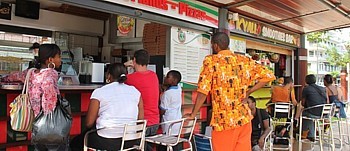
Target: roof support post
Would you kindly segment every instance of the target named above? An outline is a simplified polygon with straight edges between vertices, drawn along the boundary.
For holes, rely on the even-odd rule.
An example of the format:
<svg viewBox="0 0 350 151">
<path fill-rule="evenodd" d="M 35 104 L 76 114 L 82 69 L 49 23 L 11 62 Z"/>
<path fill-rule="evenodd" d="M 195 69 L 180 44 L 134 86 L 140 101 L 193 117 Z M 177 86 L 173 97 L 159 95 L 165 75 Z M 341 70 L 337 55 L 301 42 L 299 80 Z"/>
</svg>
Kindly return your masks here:
<svg viewBox="0 0 350 151">
<path fill-rule="evenodd" d="M 219 19 L 218 26 L 219 27 L 218 31 L 220 32 L 224 32 L 229 35 L 230 35 L 230 31 L 229 31 L 227 18 L 228 16 L 228 12 L 229 12 L 227 8 L 219 8 L 219 17 L 218 15 Z"/>
</svg>

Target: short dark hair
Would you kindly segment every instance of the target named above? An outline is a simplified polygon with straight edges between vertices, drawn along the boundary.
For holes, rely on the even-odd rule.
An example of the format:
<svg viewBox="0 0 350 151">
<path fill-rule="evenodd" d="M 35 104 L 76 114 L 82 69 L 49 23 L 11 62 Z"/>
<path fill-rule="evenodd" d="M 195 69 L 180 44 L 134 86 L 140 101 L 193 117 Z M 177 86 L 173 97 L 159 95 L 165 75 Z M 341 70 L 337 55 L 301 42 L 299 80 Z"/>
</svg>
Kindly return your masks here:
<svg viewBox="0 0 350 151">
<path fill-rule="evenodd" d="M 305 79 L 306 83 L 309 84 L 315 84 L 316 82 L 316 78 L 314 74 L 310 74 L 306 76 Z"/>
<path fill-rule="evenodd" d="M 115 81 L 120 83 L 124 83 L 127 79 L 126 74 L 127 74 L 127 70 L 125 66 L 123 64 L 119 63 L 113 63 L 115 64 L 110 64 L 107 71 L 107 74 L 110 74 L 114 80 Z"/>
<path fill-rule="evenodd" d="M 228 49 L 230 40 L 227 34 L 223 32 L 219 32 L 215 33 L 212 37 L 212 44 L 217 44 L 221 50 L 224 50 Z"/>
<path fill-rule="evenodd" d="M 55 44 L 43 44 L 39 46 L 39 52 L 38 56 L 37 63 L 41 65 L 37 65 L 35 66 L 38 67 L 42 67 L 40 66 L 46 63 L 46 61 L 50 58 L 51 58 L 55 57 L 58 53 L 60 56 L 61 52 L 61 51 L 59 47 Z"/>
<path fill-rule="evenodd" d="M 253 103 L 256 103 L 256 99 L 252 96 L 249 96 L 248 99 L 252 100 Z"/>
<path fill-rule="evenodd" d="M 293 83 L 293 79 L 290 77 L 285 77 L 284 79 L 284 83 L 282 84 L 286 85 L 290 83 Z"/>
<path fill-rule="evenodd" d="M 176 70 L 172 70 L 167 73 L 167 74 L 172 76 L 176 81 L 176 83 L 179 83 L 181 81 L 182 77 L 180 72 Z"/>
<path fill-rule="evenodd" d="M 329 74 L 326 74 L 324 77 L 324 81 L 328 84 L 332 84 L 333 82 L 333 76 Z"/>
<path fill-rule="evenodd" d="M 29 49 L 30 49 L 30 50 L 39 48 L 40 46 L 40 44 L 36 42 L 34 43 L 33 44 Z"/>
<path fill-rule="evenodd" d="M 137 50 L 134 54 L 134 58 L 135 58 L 137 64 L 142 65 L 148 65 L 149 63 L 149 61 L 150 57 L 148 52 L 144 49 L 139 49 L 141 50 Z"/>
</svg>

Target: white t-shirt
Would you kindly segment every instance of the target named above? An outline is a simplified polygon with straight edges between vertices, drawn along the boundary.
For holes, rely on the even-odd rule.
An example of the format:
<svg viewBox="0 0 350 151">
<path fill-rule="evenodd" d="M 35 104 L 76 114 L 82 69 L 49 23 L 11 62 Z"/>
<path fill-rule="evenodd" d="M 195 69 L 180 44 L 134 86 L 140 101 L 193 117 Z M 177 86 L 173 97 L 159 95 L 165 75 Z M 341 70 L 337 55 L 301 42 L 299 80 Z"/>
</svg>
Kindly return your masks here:
<svg viewBox="0 0 350 151">
<path fill-rule="evenodd" d="M 164 93 L 161 97 L 161 101 L 160 108 L 163 110 L 165 110 L 165 114 L 162 117 L 162 122 L 170 121 L 174 120 L 178 120 L 182 118 L 181 108 L 182 102 L 182 90 L 180 86 L 173 86 L 164 92 Z M 180 125 L 181 124 L 176 124 L 172 127 L 171 132 L 171 134 L 175 134 L 174 135 L 179 133 Z M 162 127 L 163 133 L 167 133 L 168 132 L 169 124 L 163 124 Z"/>
<path fill-rule="evenodd" d="M 99 101 L 100 105 L 98 115 L 96 122 L 96 127 L 97 129 L 105 127 L 112 127 L 119 124 L 123 124 L 135 121 L 137 121 L 138 117 L 138 106 L 140 98 L 140 93 L 135 87 L 124 84 L 121 84 L 117 82 L 113 82 L 104 86 L 93 91 L 91 99 L 95 99 Z M 99 135 L 106 138 L 117 138 L 123 136 L 123 129 L 121 128 L 119 129 L 107 130 L 99 131 L 98 134 Z"/>
</svg>

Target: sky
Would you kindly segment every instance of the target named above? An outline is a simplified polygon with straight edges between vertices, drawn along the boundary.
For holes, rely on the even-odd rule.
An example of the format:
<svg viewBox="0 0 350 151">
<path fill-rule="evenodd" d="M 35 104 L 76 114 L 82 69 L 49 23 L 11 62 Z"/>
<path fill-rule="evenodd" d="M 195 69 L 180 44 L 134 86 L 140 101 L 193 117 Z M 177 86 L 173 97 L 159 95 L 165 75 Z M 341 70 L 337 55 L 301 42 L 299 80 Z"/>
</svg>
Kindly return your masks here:
<svg viewBox="0 0 350 151">
<path fill-rule="evenodd" d="M 350 28 L 343 28 L 345 29 L 340 29 L 341 32 L 336 32 L 337 35 L 336 36 L 341 38 L 343 41 L 343 42 L 346 41 L 350 41 Z"/>
</svg>

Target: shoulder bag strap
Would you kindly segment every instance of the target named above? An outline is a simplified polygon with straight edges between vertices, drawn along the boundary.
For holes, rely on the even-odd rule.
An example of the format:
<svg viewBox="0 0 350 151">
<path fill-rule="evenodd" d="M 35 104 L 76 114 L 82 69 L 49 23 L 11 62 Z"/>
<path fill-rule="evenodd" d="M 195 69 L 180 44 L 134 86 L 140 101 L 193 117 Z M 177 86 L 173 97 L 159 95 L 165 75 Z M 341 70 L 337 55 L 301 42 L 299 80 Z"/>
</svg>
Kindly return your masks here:
<svg viewBox="0 0 350 151">
<path fill-rule="evenodd" d="M 258 109 L 257 107 L 256 111 L 258 116 L 259 122 L 261 124 L 261 128 L 264 129 L 264 124 L 262 120 L 261 109 Z M 263 132 L 262 130 L 261 133 Z"/>
<path fill-rule="evenodd" d="M 326 96 L 324 96 L 322 91 L 318 88 L 312 85 L 309 85 L 312 87 L 323 97 L 327 100 L 327 93 Z"/>
<path fill-rule="evenodd" d="M 334 93 L 329 87 L 325 87 L 332 93 L 333 96 L 334 94 Z M 337 89 L 336 88 L 336 90 L 337 90 Z"/>
<path fill-rule="evenodd" d="M 32 71 L 36 69 L 34 68 L 30 68 L 32 69 L 28 69 L 25 79 L 24 85 L 22 90 L 22 94 L 28 94 L 29 83 L 30 77 Z"/>
</svg>

